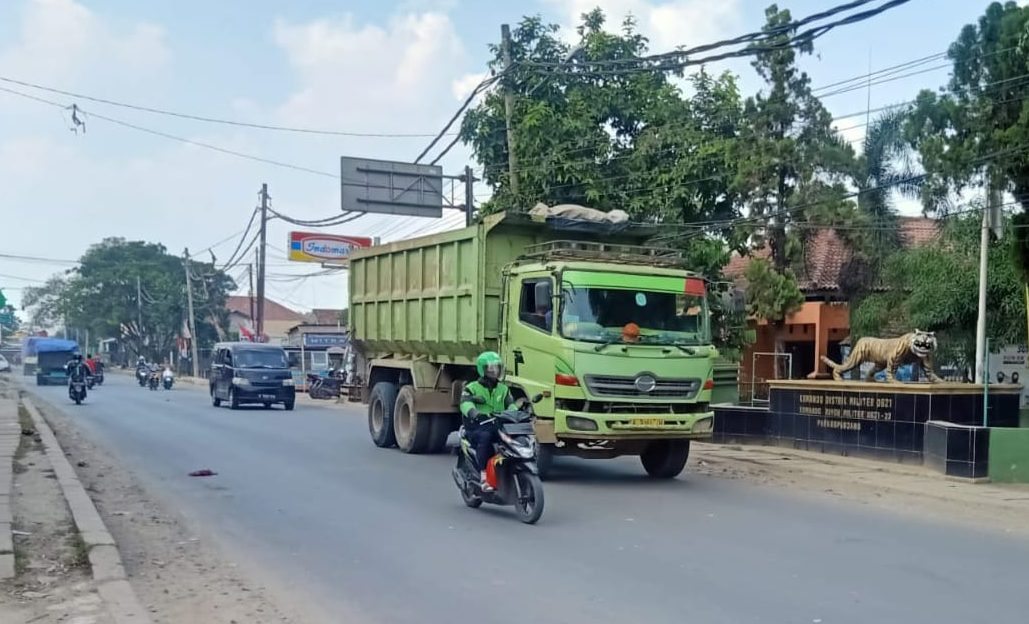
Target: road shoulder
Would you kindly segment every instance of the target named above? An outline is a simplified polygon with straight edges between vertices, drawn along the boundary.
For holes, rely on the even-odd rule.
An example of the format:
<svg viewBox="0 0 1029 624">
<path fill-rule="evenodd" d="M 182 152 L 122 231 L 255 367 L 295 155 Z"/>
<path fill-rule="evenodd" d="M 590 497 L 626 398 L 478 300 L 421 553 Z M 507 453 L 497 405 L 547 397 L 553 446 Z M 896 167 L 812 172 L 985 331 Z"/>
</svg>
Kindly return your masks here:
<svg viewBox="0 0 1029 624">
<path fill-rule="evenodd" d="M 786 489 L 802 494 L 865 505 L 926 521 L 944 523 L 1009 535 L 1029 536 L 1029 485 L 977 483 L 946 478 L 921 466 L 892 463 L 767 446 L 694 444 L 690 467 L 694 472 L 721 478 L 741 479 L 764 486 Z"/>
<path fill-rule="evenodd" d="M 34 401 L 39 406 L 118 545 L 129 581 L 156 623 L 231 622 L 258 624 L 308 621 L 307 612 L 298 605 L 287 605 L 264 584 L 255 580 L 254 572 L 234 562 L 221 548 L 170 505 L 156 497 L 118 461 L 117 456 L 82 433 L 71 417 L 35 396 Z"/>
</svg>

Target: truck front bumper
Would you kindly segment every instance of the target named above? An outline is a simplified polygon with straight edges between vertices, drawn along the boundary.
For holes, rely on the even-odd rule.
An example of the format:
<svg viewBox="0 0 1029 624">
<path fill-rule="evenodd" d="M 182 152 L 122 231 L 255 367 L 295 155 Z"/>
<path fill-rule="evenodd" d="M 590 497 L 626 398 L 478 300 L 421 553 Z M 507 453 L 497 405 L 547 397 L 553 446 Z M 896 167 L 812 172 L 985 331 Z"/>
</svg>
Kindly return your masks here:
<svg viewBox="0 0 1029 624">
<path fill-rule="evenodd" d="M 714 411 L 704 411 L 676 414 L 628 414 L 608 413 L 600 414 L 557 410 L 553 420 L 554 434 L 559 438 L 592 439 L 707 439 L 713 436 Z"/>
</svg>

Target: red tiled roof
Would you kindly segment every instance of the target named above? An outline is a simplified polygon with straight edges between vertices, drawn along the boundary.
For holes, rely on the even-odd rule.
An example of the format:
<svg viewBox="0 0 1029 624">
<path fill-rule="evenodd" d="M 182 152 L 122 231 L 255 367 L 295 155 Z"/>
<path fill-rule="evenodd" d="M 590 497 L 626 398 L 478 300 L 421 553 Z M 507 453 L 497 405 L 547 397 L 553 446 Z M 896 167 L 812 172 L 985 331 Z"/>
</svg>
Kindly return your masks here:
<svg viewBox="0 0 1029 624">
<path fill-rule="evenodd" d="M 804 265 L 797 275 L 798 285 L 802 291 L 821 291 L 838 289 L 841 271 L 850 259 L 852 254 L 851 250 L 833 229 L 826 228 L 818 230 L 808 238 L 804 252 Z M 898 217 L 903 243 L 906 247 L 918 247 L 932 242 L 939 235 L 939 224 L 937 220 L 921 217 Z M 748 256 L 733 255 L 723 270 L 725 276 L 734 280 L 741 280 L 751 259 L 756 258 L 769 259 L 770 253 L 766 246 L 752 251 Z"/>
<path fill-rule="evenodd" d="M 264 312 L 266 321 L 288 321 L 305 322 L 307 319 L 306 315 L 291 309 L 268 298 L 265 298 Z M 229 311 L 238 313 L 249 318 L 250 314 L 250 298 L 247 296 L 228 296 L 226 302 L 226 307 Z"/>
<path fill-rule="evenodd" d="M 315 323 L 321 325 L 336 325 L 339 321 L 340 315 L 343 310 L 339 309 L 320 309 L 316 308 L 311 310 Z"/>
</svg>

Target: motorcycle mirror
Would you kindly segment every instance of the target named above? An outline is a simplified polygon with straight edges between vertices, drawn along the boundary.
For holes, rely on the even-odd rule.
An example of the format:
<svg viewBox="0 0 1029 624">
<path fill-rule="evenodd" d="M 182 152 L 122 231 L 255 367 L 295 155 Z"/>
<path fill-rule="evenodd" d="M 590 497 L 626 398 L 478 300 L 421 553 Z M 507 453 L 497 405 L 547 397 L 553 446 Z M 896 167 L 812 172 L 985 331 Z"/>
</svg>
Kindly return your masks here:
<svg viewBox="0 0 1029 624">
<path fill-rule="evenodd" d="M 542 393 L 534 396 L 531 400 L 533 404 L 537 403 L 543 400 L 544 396 Z"/>
</svg>

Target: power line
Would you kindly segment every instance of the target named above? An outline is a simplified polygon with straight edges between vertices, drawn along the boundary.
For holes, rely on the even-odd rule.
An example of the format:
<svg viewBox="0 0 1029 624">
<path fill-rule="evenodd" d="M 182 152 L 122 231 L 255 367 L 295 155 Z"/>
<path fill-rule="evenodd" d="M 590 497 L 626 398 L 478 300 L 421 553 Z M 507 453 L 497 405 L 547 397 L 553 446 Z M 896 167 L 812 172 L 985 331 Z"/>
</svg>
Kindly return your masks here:
<svg viewBox="0 0 1029 624">
<path fill-rule="evenodd" d="M 47 92 L 122 108 L 201 122 L 273 131 L 307 134 L 369 138 L 426 138 L 435 136 L 431 133 L 401 133 L 345 131 L 264 124 L 211 117 L 128 103 L 69 91 L 4 76 L 0 76 L 0 81 Z"/>
<path fill-rule="evenodd" d="M 78 107 L 78 111 L 86 115 L 141 132 L 229 155 L 253 161 L 330 178 L 339 179 L 339 174 L 327 172 L 290 163 L 266 158 L 167 133 L 88 111 Z M 0 86 L 0 91 L 50 105 L 65 110 L 70 107 L 63 104 Z"/>
<path fill-rule="evenodd" d="M 584 60 L 578 64 L 588 67 L 608 67 L 621 64 L 634 64 L 634 67 L 566 72 L 559 71 L 567 65 L 562 63 L 525 61 L 518 62 L 519 66 L 543 69 L 552 74 L 571 73 L 575 75 L 597 77 L 649 72 L 667 72 L 727 59 L 786 49 L 808 44 L 838 27 L 860 22 L 907 3 L 911 0 L 889 0 L 879 6 L 797 33 L 798 28 L 814 21 L 820 21 L 845 10 L 867 4 L 872 0 L 856 0 L 802 19 L 793 21 L 770 30 L 753 33 L 732 39 L 656 55 L 628 59 L 597 61 Z M 750 42 L 748 46 L 742 49 L 691 59 L 688 55 Z M 787 39 L 768 45 L 757 45 L 752 42 L 772 40 L 784 34 Z"/>
<path fill-rule="evenodd" d="M 237 254 L 240 254 L 240 251 L 253 225 L 255 219 L 258 213 L 258 209 L 255 207 L 252 211 L 248 222 L 242 234 L 236 247 L 230 255 L 228 260 L 226 261 L 221 270 L 224 271 L 234 266 L 234 262 L 238 261 Z M 246 254 L 245 250 L 242 254 Z"/>
<path fill-rule="evenodd" d="M 453 114 L 440 132 L 436 134 L 430 142 L 415 159 L 413 162 L 418 163 L 436 144 L 444 135 L 480 93 L 504 76 L 505 72 L 501 73 L 481 81 L 472 91 L 455 113 Z M 432 161 L 434 165 L 457 141 L 457 137 L 442 154 Z"/>
<path fill-rule="evenodd" d="M 40 257 L 0 253 L 0 258 L 12 260 L 18 260 L 30 262 L 38 262 L 56 264 L 66 264 L 75 265 L 82 264 L 77 260 L 71 260 Z"/>
</svg>

